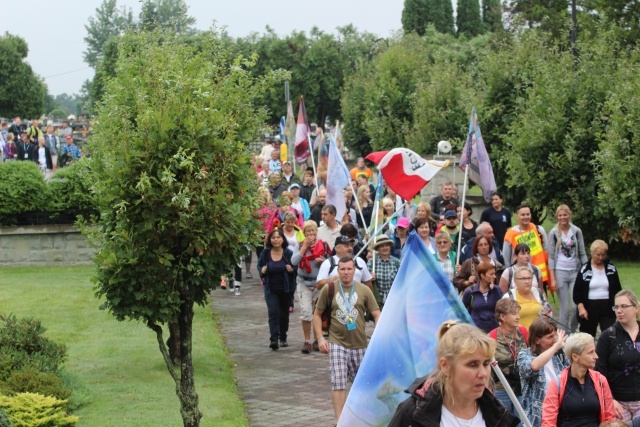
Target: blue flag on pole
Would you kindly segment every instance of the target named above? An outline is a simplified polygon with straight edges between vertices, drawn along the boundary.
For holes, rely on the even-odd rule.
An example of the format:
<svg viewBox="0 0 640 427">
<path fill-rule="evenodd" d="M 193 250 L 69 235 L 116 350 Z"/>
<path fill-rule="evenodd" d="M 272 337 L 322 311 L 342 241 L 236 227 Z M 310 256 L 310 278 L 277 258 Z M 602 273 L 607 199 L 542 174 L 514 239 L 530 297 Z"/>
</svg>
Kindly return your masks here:
<svg viewBox="0 0 640 427">
<path fill-rule="evenodd" d="M 343 191 L 349 185 L 351 178 L 350 173 L 338 149 L 334 140 L 331 140 L 329 149 L 326 184 L 326 204 L 335 206 L 337 212 L 335 219 L 339 223 L 347 212 Z"/>
<path fill-rule="evenodd" d="M 417 378 L 429 374 L 434 367 L 437 342 L 437 330 L 444 321 L 454 319 L 473 324 L 455 289 L 433 256 L 416 233 L 412 231 L 404 247 L 402 262 L 350 392 L 337 427 L 387 426 L 399 403 L 410 396 L 403 391 Z"/>
<path fill-rule="evenodd" d="M 478 118 L 475 108 L 473 108 L 470 118 L 468 136 L 467 140 L 463 149 L 459 164 L 462 170 L 469 167 L 469 178 L 483 189 L 483 196 L 486 201 L 490 202 L 492 197 L 491 193 L 497 189 L 491 164 L 483 139 L 478 122 Z"/>
</svg>

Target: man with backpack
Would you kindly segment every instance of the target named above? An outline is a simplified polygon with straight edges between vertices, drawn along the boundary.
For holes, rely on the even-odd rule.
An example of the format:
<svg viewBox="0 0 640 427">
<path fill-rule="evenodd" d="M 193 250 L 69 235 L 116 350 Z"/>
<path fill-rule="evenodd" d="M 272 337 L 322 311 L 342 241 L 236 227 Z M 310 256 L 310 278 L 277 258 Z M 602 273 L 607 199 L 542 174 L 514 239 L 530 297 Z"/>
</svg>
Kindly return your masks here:
<svg viewBox="0 0 640 427">
<path fill-rule="evenodd" d="M 356 272 L 356 262 L 350 255 L 338 259 L 337 266 L 339 280 L 323 288 L 320 293 L 314 314 L 313 321 L 314 331 L 319 338 L 319 348 L 322 353 L 329 354 L 330 376 L 332 387 L 332 399 L 336 420 L 339 420 L 346 401 L 347 395 L 346 391 L 347 381 L 353 381 L 357 373 L 367 346 L 367 338 L 365 328 L 365 312 L 370 312 L 373 318 L 377 323 L 380 310 L 371 289 L 354 279 Z M 322 315 L 325 310 L 330 312 L 329 339 L 322 338 Z M 338 240 L 349 239 L 342 235 L 336 242 L 336 249 L 343 244 L 338 244 Z M 333 298 L 328 297 L 333 289 Z"/>
<path fill-rule="evenodd" d="M 353 248 L 355 240 L 347 236 L 341 235 L 335 239 L 335 251 L 336 255 L 330 257 L 321 264 L 316 281 L 316 287 L 321 290 L 328 282 L 338 280 L 338 276 L 337 265 L 339 260 L 344 257 L 353 257 Z M 372 289 L 372 277 L 365 262 L 361 258 L 357 257 L 355 263 L 355 268 L 354 279 Z"/>
</svg>

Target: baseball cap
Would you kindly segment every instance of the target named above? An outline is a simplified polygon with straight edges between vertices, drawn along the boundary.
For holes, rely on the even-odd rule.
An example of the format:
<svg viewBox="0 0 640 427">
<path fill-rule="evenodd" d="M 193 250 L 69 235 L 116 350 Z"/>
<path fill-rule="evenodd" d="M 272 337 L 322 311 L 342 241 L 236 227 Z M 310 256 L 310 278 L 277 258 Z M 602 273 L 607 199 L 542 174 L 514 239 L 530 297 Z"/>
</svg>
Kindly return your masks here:
<svg viewBox="0 0 640 427">
<path fill-rule="evenodd" d="M 337 237 L 335 241 L 335 246 L 339 245 L 340 244 L 347 244 L 354 243 L 355 240 L 351 238 L 350 238 L 347 236 L 341 235 Z"/>
<path fill-rule="evenodd" d="M 410 223 L 409 219 L 405 217 L 402 217 L 398 219 L 397 223 L 397 227 L 404 228 L 409 228 L 410 224 Z"/>
<path fill-rule="evenodd" d="M 451 210 L 447 210 L 444 214 L 444 218 L 446 219 L 456 217 L 457 219 L 457 215 L 455 211 Z"/>
<path fill-rule="evenodd" d="M 67 135 L 66 138 L 68 140 L 72 139 L 74 138 L 70 135 Z"/>
</svg>

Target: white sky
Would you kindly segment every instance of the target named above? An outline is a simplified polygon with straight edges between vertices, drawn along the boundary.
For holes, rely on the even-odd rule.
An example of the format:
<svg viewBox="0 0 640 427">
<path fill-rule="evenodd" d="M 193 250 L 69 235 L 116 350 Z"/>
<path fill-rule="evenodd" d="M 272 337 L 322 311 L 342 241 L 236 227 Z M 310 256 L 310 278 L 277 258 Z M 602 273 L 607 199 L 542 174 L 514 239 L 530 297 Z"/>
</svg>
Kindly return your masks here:
<svg viewBox="0 0 640 427">
<path fill-rule="evenodd" d="M 241 37 L 253 32 L 263 33 L 266 25 L 271 26 L 281 36 L 289 34 L 295 29 L 308 31 L 314 25 L 326 32 L 333 32 L 336 27 L 352 23 L 361 31 L 367 31 L 386 37 L 401 28 L 401 16 L 404 0 L 329 0 L 319 1 L 297 0 L 185 0 L 189 7 L 189 15 L 195 17 L 197 29 L 208 29 L 215 19 L 218 26 L 225 26 L 232 37 Z M 85 25 L 101 4 L 102 0 L 0 0 L 0 32 L 18 35 L 28 41 L 29 55 L 27 59 L 36 73 L 45 78 L 50 93 L 54 96 L 65 92 L 69 94 L 77 93 L 85 80 L 93 77 L 94 71 L 82 60 L 82 53 L 86 48 L 84 40 L 86 34 Z M 140 0 L 117 0 L 118 7 L 125 5 L 133 9 L 134 17 L 138 15 L 141 5 Z"/>
</svg>

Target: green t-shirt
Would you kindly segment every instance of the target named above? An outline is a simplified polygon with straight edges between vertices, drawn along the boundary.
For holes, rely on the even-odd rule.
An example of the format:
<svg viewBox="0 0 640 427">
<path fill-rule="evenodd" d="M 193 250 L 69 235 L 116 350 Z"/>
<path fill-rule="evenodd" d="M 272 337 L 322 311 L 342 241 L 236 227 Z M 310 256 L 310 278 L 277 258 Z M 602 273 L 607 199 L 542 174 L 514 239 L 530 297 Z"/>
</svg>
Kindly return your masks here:
<svg viewBox="0 0 640 427">
<path fill-rule="evenodd" d="M 331 308 L 331 324 L 329 334 L 329 341 L 350 349 L 358 349 L 367 347 L 367 338 L 365 330 L 366 323 L 364 316 L 366 310 L 369 313 L 380 309 L 371 290 L 365 285 L 354 281 L 353 290 L 353 294 L 351 294 L 351 287 L 344 287 L 341 290 L 340 282 L 336 282 L 334 288 L 334 296 Z M 317 303 L 316 308 L 324 311 L 328 304 L 328 297 L 329 285 L 322 287 Z M 347 322 L 350 314 L 356 321 L 356 329 L 352 331 L 347 330 Z M 351 312 L 347 313 L 346 305 L 347 298 L 351 303 Z"/>
</svg>

